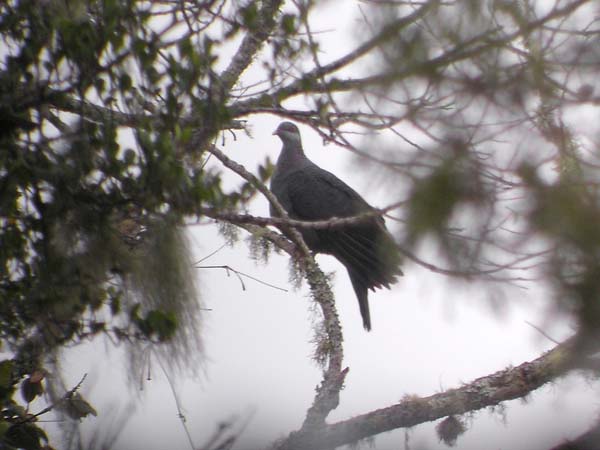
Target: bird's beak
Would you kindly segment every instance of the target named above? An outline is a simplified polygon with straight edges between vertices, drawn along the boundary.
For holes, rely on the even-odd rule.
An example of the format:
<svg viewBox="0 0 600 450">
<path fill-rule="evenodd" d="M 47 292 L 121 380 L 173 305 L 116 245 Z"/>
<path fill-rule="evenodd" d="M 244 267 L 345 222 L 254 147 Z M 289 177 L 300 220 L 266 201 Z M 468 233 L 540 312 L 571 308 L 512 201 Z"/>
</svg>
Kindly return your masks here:
<svg viewBox="0 0 600 450">
<path fill-rule="evenodd" d="M 278 129 L 277 129 L 271 134 L 274 135 L 278 135 Z"/>
</svg>

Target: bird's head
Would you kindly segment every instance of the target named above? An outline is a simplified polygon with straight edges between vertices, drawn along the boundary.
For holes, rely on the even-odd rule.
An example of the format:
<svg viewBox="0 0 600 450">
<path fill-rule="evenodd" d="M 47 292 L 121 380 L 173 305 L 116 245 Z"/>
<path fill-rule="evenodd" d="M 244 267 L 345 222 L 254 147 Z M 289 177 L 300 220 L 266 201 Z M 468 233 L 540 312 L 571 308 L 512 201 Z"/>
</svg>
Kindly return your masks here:
<svg viewBox="0 0 600 450">
<path fill-rule="evenodd" d="M 301 144 L 300 132 L 297 126 L 290 122 L 286 121 L 281 123 L 278 127 L 273 133 L 273 135 L 277 135 L 284 143 L 292 143 Z"/>
</svg>

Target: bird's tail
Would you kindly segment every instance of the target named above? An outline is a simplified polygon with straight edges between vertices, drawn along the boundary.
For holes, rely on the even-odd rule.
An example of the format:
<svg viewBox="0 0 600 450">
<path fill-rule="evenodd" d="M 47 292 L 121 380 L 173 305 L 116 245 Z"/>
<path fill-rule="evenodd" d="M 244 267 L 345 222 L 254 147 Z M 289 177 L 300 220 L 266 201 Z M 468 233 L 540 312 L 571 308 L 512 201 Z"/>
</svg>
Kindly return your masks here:
<svg viewBox="0 0 600 450">
<path fill-rule="evenodd" d="M 368 298 L 368 288 L 362 279 L 351 271 L 349 270 L 348 272 L 350 280 L 354 289 L 358 301 L 364 329 L 367 331 L 371 331 L 371 322 Z"/>
</svg>

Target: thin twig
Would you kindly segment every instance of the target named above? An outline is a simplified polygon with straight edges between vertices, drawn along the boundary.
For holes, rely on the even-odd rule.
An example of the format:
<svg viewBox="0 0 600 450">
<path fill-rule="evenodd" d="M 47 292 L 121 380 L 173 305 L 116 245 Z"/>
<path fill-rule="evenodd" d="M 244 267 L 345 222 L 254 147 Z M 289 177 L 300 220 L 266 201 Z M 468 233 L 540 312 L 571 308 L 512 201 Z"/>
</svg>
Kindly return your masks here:
<svg viewBox="0 0 600 450">
<path fill-rule="evenodd" d="M 193 263 L 194 266 L 208 259 L 213 256 L 219 252 L 228 245 L 225 243 L 215 250 L 197 261 Z"/>
<path fill-rule="evenodd" d="M 60 399 L 50 405 L 39 412 L 30 416 L 27 416 L 25 420 L 22 421 L 22 423 L 34 421 L 38 417 L 52 410 L 63 402 L 67 400 L 73 396 L 75 392 L 79 389 L 87 376 L 86 372 L 82 377 L 80 381 L 70 390 L 65 393 Z"/>
<path fill-rule="evenodd" d="M 560 342 L 550 336 L 539 327 L 530 322 L 526 320 L 527 321 L 524 322 L 533 328 L 549 340 L 554 343 L 558 345 Z"/>
<path fill-rule="evenodd" d="M 195 265 L 194 267 L 198 269 L 224 269 L 228 272 L 230 271 L 237 275 L 240 281 L 242 286 L 242 290 L 246 290 L 244 283 L 241 277 L 245 277 L 264 285 L 284 292 L 288 292 L 288 290 L 261 280 L 250 275 L 235 269 L 228 265 L 219 265 L 201 266 Z"/>
<path fill-rule="evenodd" d="M 176 406 L 178 417 L 186 434 L 189 443 L 192 450 L 195 450 L 195 448 L 191 434 L 186 424 L 186 419 L 183 413 L 181 405 L 179 400 L 178 395 L 175 389 L 174 384 L 161 361 L 160 358 L 156 358 L 166 378 L 173 395 Z"/>
</svg>

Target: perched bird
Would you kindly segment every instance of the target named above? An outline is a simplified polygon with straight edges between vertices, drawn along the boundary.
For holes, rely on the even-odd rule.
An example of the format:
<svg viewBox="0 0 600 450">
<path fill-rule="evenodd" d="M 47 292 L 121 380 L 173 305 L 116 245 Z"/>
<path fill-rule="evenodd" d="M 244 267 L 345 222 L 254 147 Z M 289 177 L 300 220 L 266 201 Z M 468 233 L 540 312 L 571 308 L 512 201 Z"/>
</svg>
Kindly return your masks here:
<svg viewBox="0 0 600 450">
<path fill-rule="evenodd" d="M 271 190 L 292 219 L 312 221 L 355 216 L 374 210 L 359 194 L 333 174 L 319 167 L 307 158 L 303 150 L 300 134 L 297 126 L 290 122 L 282 122 L 273 134 L 278 136 L 284 142 L 271 182 Z M 299 229 L 309 249 L 317 253 L 326 253 L 334 256 L 345 266 L 358 300 L 364 328 L 368 331 L 372 328 L 368 300 L 368 290 L 383 287 L 389 288 L 403 272 L 399 268 L 401 257 L 398 248 L 380 216 L 373 216 L 356 224 L 326 229 L 315 229 L 303 228 Z M 277 213 L 271 205 L 271 215 L 277 217 Z"/>
</svg>

